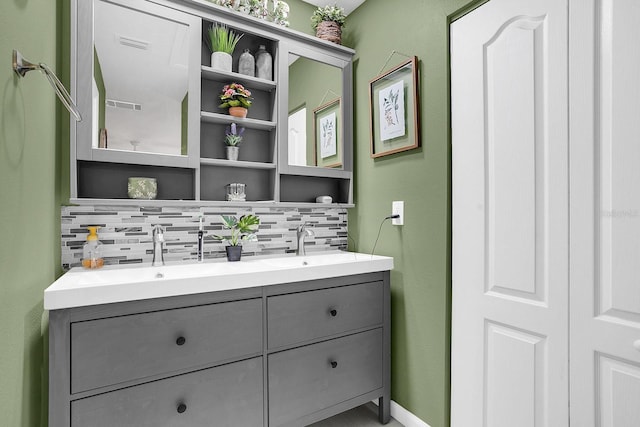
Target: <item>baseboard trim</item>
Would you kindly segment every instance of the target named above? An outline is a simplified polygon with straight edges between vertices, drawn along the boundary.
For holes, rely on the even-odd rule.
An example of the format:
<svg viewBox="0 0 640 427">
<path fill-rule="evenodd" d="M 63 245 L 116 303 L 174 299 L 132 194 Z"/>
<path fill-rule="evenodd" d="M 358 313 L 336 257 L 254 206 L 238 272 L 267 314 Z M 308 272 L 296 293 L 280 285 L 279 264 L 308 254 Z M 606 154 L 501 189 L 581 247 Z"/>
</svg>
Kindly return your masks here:
<svg viewBox="0 0 640 427">
<path fill-rule="evenodd" d="M 399 422 L 405 427 L 430 427 L 429 425 L 420 419 L 415 415 L 391 399 L 390 406 L 390 412 L 392 417 Z M 378 403 L 378 399 L 371 401 L 377 405 Z"/>
</svg>

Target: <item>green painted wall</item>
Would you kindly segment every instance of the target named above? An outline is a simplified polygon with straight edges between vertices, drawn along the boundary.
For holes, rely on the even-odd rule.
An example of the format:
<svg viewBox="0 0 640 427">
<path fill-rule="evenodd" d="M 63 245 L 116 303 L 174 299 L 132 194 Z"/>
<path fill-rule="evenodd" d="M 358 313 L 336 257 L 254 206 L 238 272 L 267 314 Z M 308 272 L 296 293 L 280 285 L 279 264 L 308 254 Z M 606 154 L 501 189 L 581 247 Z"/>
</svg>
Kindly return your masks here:
<svg viewBox="0 0 640 427">
<path fill-rule="evenodd" d="M 470 0 L 405 0 L 401 1 L 369 0 L 347 18 L 345 33 L 346 43 L 357 51 L 354 65 L 355 101 L 355 208 L 349 211 L 349 232 L 360 252 L 371 252 L 381 219 L 390 214 L 392 200 L 405 201 L 405 225 L 401 227 L 392 226 L 389 220 L 383 227 L 375 253 L 394 256 L 395 268 L 392 274 L 392 399 L 433 427 L 449 426 L 450 354 L 450 284 L 451 280 L 449 99 L 448 88 L 448 16 L 468 4 Z M 418 57 L 419 65 L 421 133 L 422 148 L 374 160 L 370 158 L 368 82 L 378 75 L 393 50 Z M 387 69 L 407 59 L 401 55 L 394 55 L 387 65 Z"/>
<path fill-rule="evenodd" d="M 289 16 L 290 28 L 302 32 L 309 34 L 315 34 L 311 26 L 311 16 L 316 7 L 300 0 L 292 0 L 287 2 L 290 6 L 290 12 Z"/>
<path fill-rule="evenodd" d="M 68 118 L 68 114 L 62 114 L 54 92 L 45 78 L 37 72 L 32 72 L 20 80 L 11 69 L 11 51 L 15 48 L 32 61 L 46 63 L 56 70 L 59 65 L 59 28 L 61 7 L 59 1 L 5 0 L 0 3 L 0 100 L 0 235 L 4 241 L 0 248 L 0 389 L 0 424 L 8 426 L 46 426 L 47 389 L 47 367 L 46 348 L 47 321 L 43 311 L 43 290 L 59 275 L 60 253 L 59 177 L 62 152 L 60 123 Z"/>
<path fill-rule="evenodd" d="M 181 155 L 188 155 L 188 92 L 183 99 L 181 106 Z"/>
</svg>

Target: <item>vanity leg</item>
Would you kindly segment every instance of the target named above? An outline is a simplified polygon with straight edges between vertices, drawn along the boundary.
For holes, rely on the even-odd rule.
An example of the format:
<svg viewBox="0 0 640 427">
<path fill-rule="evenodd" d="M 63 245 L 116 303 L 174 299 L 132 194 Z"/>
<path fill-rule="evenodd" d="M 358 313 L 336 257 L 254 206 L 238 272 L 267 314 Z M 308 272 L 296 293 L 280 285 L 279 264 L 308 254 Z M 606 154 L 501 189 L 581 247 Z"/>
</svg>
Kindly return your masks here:
<svg viewBox="0 0 640 427">
<path fill-rule="evenodd" d="M 390 420 L 390 398 L 387 394 L 387 396 L 383 396 L 379 398 L 378 407 L 378 412 L 379 422 L 382 424 L 387 424 Z"/>
</svg>

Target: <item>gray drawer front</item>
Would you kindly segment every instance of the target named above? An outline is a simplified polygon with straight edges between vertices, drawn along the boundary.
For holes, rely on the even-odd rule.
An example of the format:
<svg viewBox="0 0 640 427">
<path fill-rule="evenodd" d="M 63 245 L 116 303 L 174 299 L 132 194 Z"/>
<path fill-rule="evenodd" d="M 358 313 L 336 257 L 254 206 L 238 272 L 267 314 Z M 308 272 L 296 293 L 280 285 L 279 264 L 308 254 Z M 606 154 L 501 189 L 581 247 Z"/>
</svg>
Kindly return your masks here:
<svg viewBox="0 0 640 427">
<path fill-rule="evenodd" d="M 362 284 L 268 297 L 268 345 L 270 349 L 320 338 L 365 327 L 380 325 L 383 321 L 383 289 L 382 282 L 371 282 Z M 335 311 L 332 316 L 331 310 Z"/>
<path fill-rule="evenodd" d="M 71 427 L 188 427 L 201 426 L 234 427 L 243 426 L 250 427 L 263 425 L 263 384 L 262 357 L 243 361 L 120 390 L 72 402 L 71 407 Z M 184 412 L 178 413 L 179 404 L 185 404 Z"/>
<path fill-rule="evenodd" d="M 375 329 L 370 331 L 278 353 L 271 354 L 268 359 L 269 365 L 269 418 L 271 427 L 282 425 L 336 404 L 382 387 L 382 329 Z M 332 367 L 331 362 L 337 362 L 336 366 Z"/>
<path fill-rule="evenodd" d="M 244 356 L 259 354 L 262 350 L 262 299 L 253 299 L 125 316 L 73 323 L 71 327 L 71 386 L 74 393 L 127 381 Z M 185 341 L 179 346 L 181 336 Z"/>
</svg>

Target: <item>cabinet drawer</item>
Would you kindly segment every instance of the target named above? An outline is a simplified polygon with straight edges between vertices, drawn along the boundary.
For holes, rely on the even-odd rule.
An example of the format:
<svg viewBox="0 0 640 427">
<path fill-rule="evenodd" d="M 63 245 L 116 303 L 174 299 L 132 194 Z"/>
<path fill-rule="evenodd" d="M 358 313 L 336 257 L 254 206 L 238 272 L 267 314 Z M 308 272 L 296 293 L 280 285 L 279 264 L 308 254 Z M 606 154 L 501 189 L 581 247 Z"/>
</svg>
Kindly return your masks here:
<svg viewBox="0 0 640 427">
<path fill-rule="evenodd" d="M 71 427 L 153 427 L 233 426 L 245 426 L 250 427 L 263 425 L 263 382 L 262 357 L 251 359 L 111 392 L 71 402 Z"/>
<path fill-rule="evenodd" d="M 374 326 L 382 324 L 383 318 L 383 289 L 382 282 L 371 282 L 362 284 L 269 297 L 268 302 L 268 345 L 270 349 L 329 336 L 335 334 L 369 326 Z"/>
<path fill-rule="evenodd" d="M 291 350 L 275 353 L 269 356 L 269 412 L 270 426 L 282 425 L 336 404 L 382 387 L 382 328 L 369 331 Z"/>
<path fill-rule="evenodd" d="M 74 393 L 127 381 L 244 356 L 259 354 L 262 350 L 262 299 L 248 300 L 222 303 L 72 323 L 71 328 L 71 388 Z"/>
</svg>

